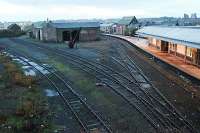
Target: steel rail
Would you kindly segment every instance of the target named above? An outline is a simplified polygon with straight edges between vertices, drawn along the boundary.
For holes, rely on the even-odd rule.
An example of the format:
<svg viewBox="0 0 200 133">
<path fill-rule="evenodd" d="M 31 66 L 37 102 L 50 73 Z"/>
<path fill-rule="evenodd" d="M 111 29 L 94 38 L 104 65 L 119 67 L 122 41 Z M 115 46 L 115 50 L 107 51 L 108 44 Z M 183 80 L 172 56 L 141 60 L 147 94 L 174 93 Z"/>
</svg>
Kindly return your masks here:
<svg viewBox="0 0 200 133">
<path fill-rule="evenodd" d="M 62 53 L 66 55 L 66 51 L 59 50 L 60 51 L 64 52 Z M 56 49 L 57 53 L 58 51 L 58 49 Z M 82 57 L 78 57 L 76 58 L 80 58 Z M 106 67 L 104 65 L 101 66 Z M 124 76 L 120 74 L 120 75 L 124 77 Z M 107 65 L 106 68 L 108 68 Z M 68 53 L 67 56 L 69 55 Z M 75 56 L 74 54 L 73 56 Z M 50 50 L 50 49 L 49 48 L 49 50 Z M 52 49 L 51 48 L 51 50 L 52 50 Z M 55 51 L 54 50 L 54 52 L 55 52 Z M 70 55 L 71 55 L 71 54 L 70 53 Z M 98 65 L 99 65 L 99 64 L 98 63 Z M 129 81 L 130 81 L 130 80 L 129 79 Z"/>
<path fill-rule="evenodd" d="M 20 57 L 22 56 L 18 57 L 25 62 L 36 70 L 49 81 L 56 90 L 61 98 L 63 99 L 64 104 L 68 106 L 77 120 L 78 120 L 79 123 L 83 128 L 85 132 L 90 133 L 89 129 L 88 128 L 81 119 L 77 113 L 73 108 L 70 103 L 60 90 L 60 89 L 52 79 L 48 76 L 44 74 L 34 66 L 27 61 L 22 58 Z M 47 66 L 42 65 L 42 67 L 46 70 L 50 72 L 61 81 L 62 81 L 67 88 L 76 96 L 77 96 L 77 97 L 90 112 L 100 123 L 108 133 L 112 133 L 112 131 L 110 129 L 104 122 L 95 112 L 79 95 L 79 94 L 75 92 L 71 86 L 61 77 L 57 74 L 58 73 L 53 72 L 46 67 Z M 14 53 L 19 55 L 20 54 L 15 51 Z M 30 58 L 30 57 L 28 58 L 29 60 Z M 21 56 L 22 54 L 20 53 Z M 27 58 L 27 56 L 25 57 Z M 34 60 L 36 60 L 35 58 Z M 24 58 L 24 55 L 23 56 Z"/>
</svg>

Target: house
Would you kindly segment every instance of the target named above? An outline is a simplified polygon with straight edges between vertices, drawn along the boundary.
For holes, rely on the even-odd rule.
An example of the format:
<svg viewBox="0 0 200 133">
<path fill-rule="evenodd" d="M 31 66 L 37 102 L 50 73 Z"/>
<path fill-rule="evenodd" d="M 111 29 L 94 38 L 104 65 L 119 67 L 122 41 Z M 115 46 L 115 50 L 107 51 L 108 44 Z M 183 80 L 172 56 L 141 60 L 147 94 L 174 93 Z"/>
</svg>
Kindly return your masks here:
<svg viewBox="0 0 200 133">
<path fill-rule="evenodd" d="M 6 29 L 4 27 L 4 24 L 0 22 L 0 30 Z"/>
<path fill-rule="evenodd" d="M 113 27 L 114 23 L 102 23 L 104 24 L 100 24 L 100 30 L 101 32 L 111 34 L 112 32 L 112 25 Z"/>
<path fill-rule="evenodd" d="M 32 35 L 31 37 L 31 33 L 29 37 L 39 40 L 41 40 L 42 42 L 43 38 L 42 35 L 43 31 L 44 30 L 42 30 L 46 23 L 47 22 L 45 22 L 41 21 L 43 22 L 38 22 L 33 24 L 32 27 Z"/>
<path fill-rule="evenodd" d="M 135 16 L 133 17 L 124 17 L 117 22 L 117 23 L 112 26 L 113 30 L 113 34 L 124 35 L 131 35 L 131 31 L 134 29 L 138 29 L 139 27 L 139 23 Z"/>
<path fill-rule="evenodd" d="M 72 40 L 77 37 L 79 41 L 93 41 L 97 39 L 99 31 L 100 31 L 100 24 L 97 22 L 66 22 L 62 23 L 49 21 L 47 22 L 42 22 L 34 25 L 33 32 L 33 34 L 34 38 L 35 38 L 42 41 L 59 42 L 64 42 Z"/>
<path fill-rule="evenodd" d="M 21 27 L 19 25 L 15 24 L 12 24 L 8 26 L 7 29 L 7 30 L 12 32 L 15 33 L 21 32 Z"/>
<path fill-rule="evenodd" d="M 33 24 L 31 25 L 24 26 L 23 31 L 31 38 L 33 38 L 33 31 L 34 25 Z"/>
<path fill-rule="evenodd" d="M 175 56 L 180 58 L 186 63 L 187 63 L 200 67 L 200 29 L 197 27 L 167 27 L 151 26 L 149 27 L 145 27 L 137 31 L 137 33 L 139 36 L 147 38 L 149 42 L 149 46 L 151 47 L 155 47 L 158 51 L 165 53 L 168 53 Z"/>
</svg>

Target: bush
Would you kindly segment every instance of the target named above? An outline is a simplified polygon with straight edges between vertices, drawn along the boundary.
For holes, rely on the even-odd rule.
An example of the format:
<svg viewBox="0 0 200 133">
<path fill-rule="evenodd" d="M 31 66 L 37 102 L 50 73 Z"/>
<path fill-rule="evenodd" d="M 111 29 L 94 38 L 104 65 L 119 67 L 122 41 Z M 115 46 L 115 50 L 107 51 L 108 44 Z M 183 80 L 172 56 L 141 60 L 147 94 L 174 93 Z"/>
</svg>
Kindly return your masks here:
<svg viewBox="0 0 200 133">
<path fill-rule="evenodd" d="M 7 30 L 0 30 L 0 38 L 5 37 L 17 37 L 23 35 L 25 35 L 25 32 L 21 31 L 15 32 Z"/>
<path fill-rule="evenodd" d="M 128 36 L 134 36 L 136 32 L 138 29 L 136 28 L 127 28 L 125 31 L 125 35 Z"/>
<path fill-rule="evenodd" d="M 6 80 L 9 81 L 13 84 L 19 85 L 23 87 L 27 87 L 31 86 L 35 83 L 35 79 L 31 76 L 25 76 L 17 67 L 14 63 L 7 62 L 3 64 L 5 65 L 4 66 L 6 70 L 6 73 L 4 75 L 4 79 L 8 79 Z"/>
<path fill-rule="evenodd" d="M 31 85 L 35 82 L 34 81 L 33 77 L 29 76 L 24 76 L 24 74 L 17 72 L 18 73 L 14 73 L 12 77 L 12 82 L 16 84 L 21 86 L 26 87 L 33 86 Z"/>
</svg>

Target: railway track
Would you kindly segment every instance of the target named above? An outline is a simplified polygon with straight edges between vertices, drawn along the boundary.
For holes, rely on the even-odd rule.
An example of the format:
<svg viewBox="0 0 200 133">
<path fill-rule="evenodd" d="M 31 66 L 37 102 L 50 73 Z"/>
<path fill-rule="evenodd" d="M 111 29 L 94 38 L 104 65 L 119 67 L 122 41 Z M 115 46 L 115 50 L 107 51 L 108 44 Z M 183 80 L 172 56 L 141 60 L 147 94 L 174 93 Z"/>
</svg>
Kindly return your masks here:
<svg viewBox="0 0 200 133">
<path fill-rule="evenodd" d="M 119 40 L 118 39 L 115 43 L 115 46 L 116 50 L 119 54 L 120 59 L 113 58 L 115 59 L 112 60 L 115 60 L 117 65 L 118 64 L 121 65 L 130 75 L 138 85 L 138 94 L 141 94 L 142 97 L 147 97 L 145 98 L 151 102 L 151 105 L 148 106 L 154 106 L 151 108 L 156 108 L 157 110 L 156 112 L 161 115 L 161 116 L 167 124 L 171 124 L 166 127 L 170 128 L 170 125 L 176 127 L 174 128 L 184 127 L 182 126 L 186 125 L 188 129 L 191 129 L 190 131 L 193 132 L 195 131 L 191 130 L 194 129 L 192 125 L 187 121 L 185 119 L 177 109 L 160 93 L 157 88 L 155 88 L 151 82 L 149 80 L 144 74 L 141 70 L 131 58 L 130 58 L 125 50 L 127 48 L 123 43 L 123 41 Z M 138 77 L 139 75 L 139 79 Z"/>
<path fill-rule="evenodd" d="M 100 81 L 104 83 L 108 86 L 135 108 L 150 122 L 152 126 L 158 130 L 168 129 L 166 130 L 169 131 L 173 131 L 174 129 L 179 130 L 183 128 L 185 128 L 184 130 L 191 132 L 196 132 L 193 128 L 167 100 L 163 95 L 159 93 L 156 89 L 149 81 L 141 71 L 134 63 L 129 57 L 129 59 L 131 63 L 126 64 L 125 68 L 129 70 L 129 74 L 131 74 L 134 72 L 130 72 L 130 68 L 131 69 L 137 72 L 130 76 L 132 76 L 134 80 L 131 80 L 124 75 L 117 72 L 107 66 L 105 66 L 99 63 L 90 61 L 81 57 L 77 56 L 62 50 L 47 48 L 48 47 L 44 48 L 53 52 L 56 54 L 65 58 L 73 64 L 77 66 L 81 69 L 91 74 L 94 74 L 90 72 L 92 71 L 96 71 L 100 75 L 102 75 L 97 77 Z M 138 79 L 142 79 L 142 81 L 135 78 L 134 74 L 138 74 L 140 78 Z M 42 45 L 41 49 L 44 49 Z M 122 62 L 121 65 L 123 65 Z M 129 65 L 129 67 L 126 66 Z"/>
<path fill-rule="evenodd" d="M 112 132 L 109 127 L 97 114 L 86 102 L 78 93 L 74 91 L 74 90 L 66 80 L 62 77 L 62 73 L 59 72 L 54 69 L 50 68 L 45 65 L 40 65 L 40 67 L 45 68 L 43 69 L 49 73 L 50 74 L 45 74 L 41 71 L 42 70 L 37 68 L 39 67 L 35 65 L 35 62 L 39 62 L 38 60 L 36 61 L 36 59 L 30 59 L 30 57 L 25 56 L 16 52 L 12 51 L 14 58 L 17 58 L 21 60 L 33 68 L 37 71 L 44 77 L 48 80 L 50 84 L 54 87 L 61 98 L 65 106 L 65 107 L 69 108 L 72 113 L 83 129 L 86 133 L 98 132 L 103 133 L 112 133 Z"/>
<path fill-rule="evenodd" d="M 176 127 L 176 128 L 181 127 L 184 125 L 187 125 L 187 128 L 190 129 L 191 132 L 198 132 L 193 127 L 181 114 L 168 100 L 164 97 L 145 75 L 138 66 L 139 65 L 136 65 L 135 61 L 129 57 L 126 51 L 129 47 L 126 45 L 129 43 L 124 44 L 124 41 L 117 39 L 116 43 L 114 44 L 118 44 L 117 43 L 121 46 L 119 47 L 116 45 L 115 46 L 120 56 L 120 59 L 115 58 L 112 60 L 115 60 L 116 64 L 121 65 L 122 69 L 123 67 L 135 81 L 136 82 L 142 87 L 143 84 L 147 84 L 147 89 L 146 87 L 145 91 L 141 89 L 147 96 L 152 103 L 152 104 L 157 105 L 161 106 L 160 107 L 159 111 L 164 112 L 161 114 L 163 118 L 164 118 L 168 121 L 169 125 L 170 123 Z M 139 81 L 137 77 L 138 73 L 143 78 L 139 78 Z M 178 85 L 181 89 L 183 87 L 179 85 Z M 172 81 L 173 83 L 175 82 L 173 81 Z M 162 75 L 165 76 L 167 75 Z"/>
</svg>

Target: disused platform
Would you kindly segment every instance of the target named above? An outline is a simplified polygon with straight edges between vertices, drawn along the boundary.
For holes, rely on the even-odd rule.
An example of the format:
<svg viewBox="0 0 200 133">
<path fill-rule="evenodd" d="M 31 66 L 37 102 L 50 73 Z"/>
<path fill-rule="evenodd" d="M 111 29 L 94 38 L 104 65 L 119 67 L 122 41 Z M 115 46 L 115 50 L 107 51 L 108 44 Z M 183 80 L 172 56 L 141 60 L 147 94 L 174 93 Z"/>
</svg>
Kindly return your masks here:
<svg viewBox="0 0 200 133">
<path fill-rule="evenodd" d="M 200 80 L 200 68 L 197 67 L 191 64 L 187 63 L 184 62 L 184 60 L 178 57 L 172 55 L 168 53 L 164 53 L 160 51 L 153 47 L 151 47 L 148 45 L 148 41 L 145 39 L 134 37 L 127 36 L 115 35 L 108 35 L 111 36 L 116 37 L 127 41 L 133 44 L 139 48 L 150 54 L 166 63 L 170 65 L 187 74 L 199 80 Z"/>
</svg>

